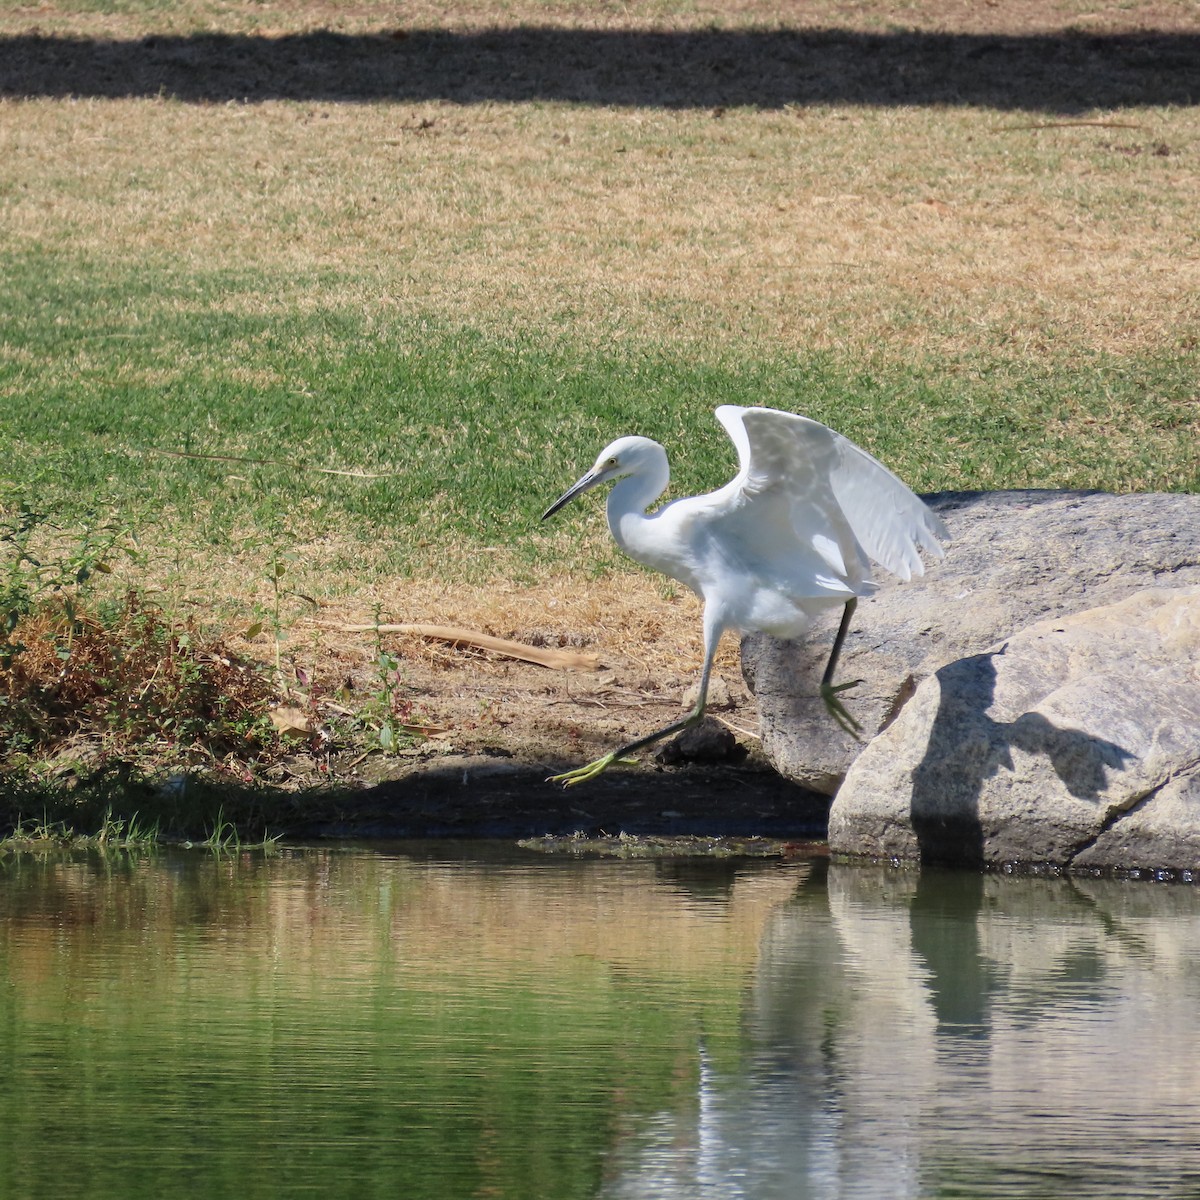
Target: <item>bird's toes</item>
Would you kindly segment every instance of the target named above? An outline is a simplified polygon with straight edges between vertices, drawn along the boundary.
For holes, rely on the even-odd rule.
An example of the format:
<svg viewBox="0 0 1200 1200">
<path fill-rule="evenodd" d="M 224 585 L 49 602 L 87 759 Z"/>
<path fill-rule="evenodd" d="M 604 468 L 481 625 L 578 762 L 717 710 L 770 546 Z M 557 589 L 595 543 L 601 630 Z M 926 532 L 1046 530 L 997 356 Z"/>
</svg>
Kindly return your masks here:
<svg viewBox="0 0 1200 1200">
<path fill-rule="evenodd" d="M 564 788 L 571 787 L 591 780 L 607 769 L 614 761 L 618 761 L 615 754 L 610 753 L 582 767 L 547 778 L 547 782 L 561 784 Z"/>
<path fill-rule="evenodd" d="M 862 678 L 835 684 L 822 684 L 822 694 L 836 694 L 855 687 L 862 683 Z"/>
<path fill-rule="evenodd" d="M 836 685 L 821 683 L 821 696 L 830 715 L 843 730 L 857 740 L 861 740 L 859 736 L 862 726 L 849 712 L 838 698 L 838 693 L 856 685 L 863 680 L 856 680 Z"/>
</svg>

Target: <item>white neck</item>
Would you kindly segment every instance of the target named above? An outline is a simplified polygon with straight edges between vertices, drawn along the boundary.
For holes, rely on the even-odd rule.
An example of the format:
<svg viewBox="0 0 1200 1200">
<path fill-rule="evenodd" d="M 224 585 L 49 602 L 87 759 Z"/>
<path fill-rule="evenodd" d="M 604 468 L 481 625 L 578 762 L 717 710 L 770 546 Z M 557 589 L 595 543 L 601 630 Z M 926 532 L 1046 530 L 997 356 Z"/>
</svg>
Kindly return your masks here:
<svg viewBox="0 0 1200 1200">
<path fill-rule="evenodd" d="M 636 471 L 616 481 L 607 498 L 606 513 L 612 535 L 620 547 L 636 559 L 640 559 L 638 535 L 647 519 L 645 510 L 661 496 L 669 482 L 669 466 L 665 449 L 654 443 L 654 451 Z"/>
</svg>

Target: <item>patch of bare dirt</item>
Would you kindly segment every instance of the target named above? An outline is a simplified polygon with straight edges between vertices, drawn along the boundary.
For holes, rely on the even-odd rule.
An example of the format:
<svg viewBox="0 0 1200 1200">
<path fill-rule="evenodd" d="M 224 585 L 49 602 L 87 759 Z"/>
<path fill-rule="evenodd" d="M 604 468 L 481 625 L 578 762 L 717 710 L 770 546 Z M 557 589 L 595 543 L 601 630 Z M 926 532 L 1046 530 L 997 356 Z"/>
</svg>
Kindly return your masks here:
<svg viewBox="0 0 1200 1200">
<path fill-rule="evenodd" d="M 566 790 L 547 779 L 683 716 L 699 671 L 699 609 L 692 597 L 664 598 L 660 584 L 647 575 L 596 581 L 553 581 L 538 590 L 482 593 L 417 582 L 392 586 L 388 610 L 414 621 L 432 619 L 533 646 L 581 649 L 597 659 L 596 670 L 551 670 L 502 653 L 410 634 L 381 634 L 347 628 L 362 623 L 360 611 L 327 607 L 309 629 L 314 638 L 292 658 L 290 670 L 313 684 L 307 701 L 318 720 L 325 704 L 369 713 L 382 697 L 381 650 L 395 663 L 390 708 L 415 734 L 396 753 L 364 752 L 361 742 L 333 747 L 323 760 L 300 741 L 290 767 L 295 785 L 333 784 L 342 797 L 288 831 L 293 835 L 394 837 L 765 836 L 788 839 L 822 835 L 829 801 L 779 778 L 758 752 L 756 705 L 741 676 L 735 637 L 723 644 L 710 694 L 707 736 L 669 742 L 641 753 L 637 766 L 618 766 L 588 784 Z"/>
<path fill-rule="evenodd" d="M 625 577 L 502 594 L 469 590 L 443 592 L 443 586 L 409 582 L 391 587 L 387 611 L 413 623 L 428 620 L 533 647 L 582 651 L 597 664 L 594 670 L 547 668 L 519 660 L 511 654 L 414 634 L 380 634 L 353 628 L 363 617 L 352 608 L 327 606 L 310 628 L 316 639 L 313 650 L 326 661 L 314 665 L 329 680 L 340 674 L 343 693 L 360 706 L 381 690 L 380 650 L 395 658 L 394 704 L 408 723 L 429 731 L 419 745 L 404 753 L 421 761 L 456 753 L 481 754 L 560 766 L 576 765 L 683 716 L 685 695 L 697 678 L 700 666 L 699 607 L 690 596 L 666 600 L 654 579 Z M 758 722 L 753 700 L 741 678 L 734 638 L 723 645 L 709 708 L 746 743 L 755 743 Z"/>
</svg>

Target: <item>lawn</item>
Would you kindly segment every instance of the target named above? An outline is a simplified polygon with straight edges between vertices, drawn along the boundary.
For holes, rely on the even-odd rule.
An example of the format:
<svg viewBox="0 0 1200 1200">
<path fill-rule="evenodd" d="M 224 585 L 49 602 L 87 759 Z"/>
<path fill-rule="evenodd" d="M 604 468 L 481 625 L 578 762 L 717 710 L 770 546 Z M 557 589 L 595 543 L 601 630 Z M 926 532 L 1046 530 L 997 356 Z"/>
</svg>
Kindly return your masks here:
<svg viewBox="0 0 1200 1200">
<path fill-rule="evenodd" d="M 565 579 L 592 576 L 658 589 L 620 565 L 594 504 L 542 527 L 538 514 L 618 433 L 648 433 L 670 449 L 674 495 L 719 485 L 733 472 L 733 452 L 710 413 L 717 403 L 764 404 L 808 413 L 864 444 L 919 490 L 1027 487 L 1200 491 L 1196 354 L 1200 339 L 1200 27 L 1192 4 L 995 4 L 724 5 L 676 0 L 620 7 L 516 0 L 456 6 L 311 3 L 176 3 L 94 0 L 31 7 L 0 1 L 0 438 L 0 521 L 10 578 L 21 511 L 38 513 L 37 556 L 64 562 L 105 537 L 106 585 L 149 589 L 166 607 L 240 630 L 278 604 L 278 563 L 288 563 L 287 623 L 314 602 L 426 621 L 429 594 L 485 622 L 490 597 L 522 594 L 527 621 Z"/>
</svg>

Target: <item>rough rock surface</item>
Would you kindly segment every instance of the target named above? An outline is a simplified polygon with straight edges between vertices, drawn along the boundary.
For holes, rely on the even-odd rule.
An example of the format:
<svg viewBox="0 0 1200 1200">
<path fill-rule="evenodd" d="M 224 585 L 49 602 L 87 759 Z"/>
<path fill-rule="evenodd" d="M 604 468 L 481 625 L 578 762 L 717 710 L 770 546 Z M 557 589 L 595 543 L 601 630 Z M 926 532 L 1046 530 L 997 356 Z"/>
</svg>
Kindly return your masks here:
<svg viewBox="0 0 1200 1200">
<path fill-rule="evenodd" d="M 831 851 L 937 862 L 1043 862 L 1061 866 L 1200 869 L 1200 591 L 1199 587 L 1144 590 L 1118 603 L 1038 623 L 981 653 L 956 660 L 925 680 L 897 718 L 857 759 L 832 805 L 829 833 Z"/>
<path fill-rule="evenodd" d="M 805 786 L 832 796 L 868 740 L 891 722 L 922 680 L 953 661 L 973 655 L 1041 619 L 1115 602 L 1143 588 L 1200 585 L 1200 495 L 1176 494 L 1116 495 L 1096 492 L 1008 491 L 984 493 L 943 493 L 925 498 L 947 523 L 953 536 L 944 561 L 932 563 L 925 577 L 902 584 L 888 581 L 878 595 L 860 604 L 839 665 L 838 679 L 863 681 L 842 695 L 848 709 L 864 726 L 860 743 L 834 725 L 816 695 L 840 613 L 832 613 L 801 642 L 781 642 L 758 634 L 744 639 L 742 647 L 743 670 L 759 704 L 764 752 L 778 771 Z"/>
</svg>

